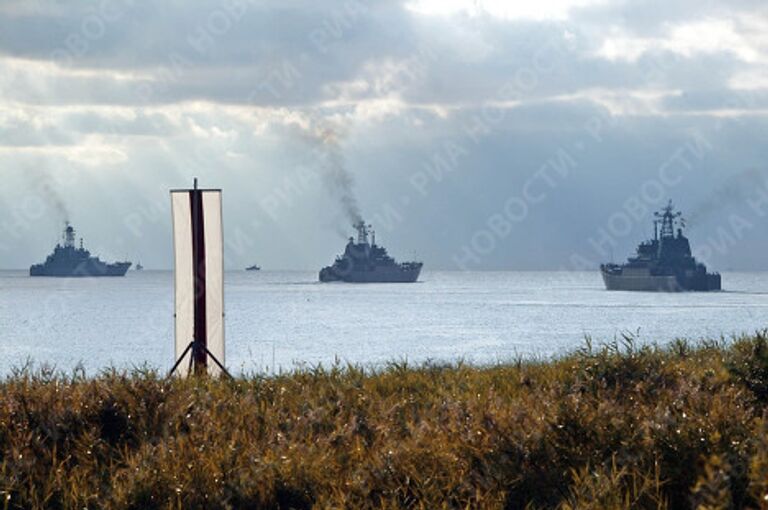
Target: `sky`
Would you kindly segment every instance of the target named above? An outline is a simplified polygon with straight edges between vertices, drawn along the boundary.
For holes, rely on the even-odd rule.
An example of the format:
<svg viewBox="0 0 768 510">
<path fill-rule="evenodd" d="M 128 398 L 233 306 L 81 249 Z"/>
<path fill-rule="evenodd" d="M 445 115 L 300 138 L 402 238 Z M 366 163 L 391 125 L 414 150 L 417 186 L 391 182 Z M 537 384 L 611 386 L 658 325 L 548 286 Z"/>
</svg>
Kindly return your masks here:
<svg viewBox="0 0 768 510">
<path fill-rule="evenodd" d="M 374 225 L 378 241 L 400 260 L 419 259 L 430 269 L 493 270 L 595 270 L 601 262 L 622 260 L 653 232 L 653 213 L 671 200 L 683 213 L 695 254 L 715 270 L 767 270 L 768 156 L 768 5 L 761 1 L 653 0 L 541 0 L 532 3 L 497 0 L 278 0 L 98 0 L 90 3 L 55 0 L 1 0 L 0 21 L 0 268 L 25 268 L 44 259 L 58 239 L 65 219 L 71 221 L 91 251 L 105 259 L 126 259 L 159 269 L 172 267 L 172 246 L 169 189 L 189 186 L 197 176 L 202 186 L 223 189 L 227 268 L 236 269 L 257 263 L 266 269 L 318 270 L 340 253 L 357 214 Z"/>
</svg>

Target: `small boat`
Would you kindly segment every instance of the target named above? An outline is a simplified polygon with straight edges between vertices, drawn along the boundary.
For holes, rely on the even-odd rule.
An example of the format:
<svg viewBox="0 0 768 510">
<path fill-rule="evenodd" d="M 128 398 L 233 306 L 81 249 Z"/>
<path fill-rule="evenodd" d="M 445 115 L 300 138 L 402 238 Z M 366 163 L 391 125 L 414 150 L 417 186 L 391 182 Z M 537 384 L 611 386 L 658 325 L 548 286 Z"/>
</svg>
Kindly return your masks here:
<svg viewBox="0 0 768 510">
<path fill-rule="evenodd" d="M 136 267 L 135 268 L 136 271 L 142 271 L 144 269 L 143 265 L 140 264 L 142 263 L 137 263 Z"/>
<path fill-rule="evenodd" d="M 257 265 L 253 265 L 251 266 L 246 268 L 246 271 L 258 271 L 262 269 Z"/>
</svg>

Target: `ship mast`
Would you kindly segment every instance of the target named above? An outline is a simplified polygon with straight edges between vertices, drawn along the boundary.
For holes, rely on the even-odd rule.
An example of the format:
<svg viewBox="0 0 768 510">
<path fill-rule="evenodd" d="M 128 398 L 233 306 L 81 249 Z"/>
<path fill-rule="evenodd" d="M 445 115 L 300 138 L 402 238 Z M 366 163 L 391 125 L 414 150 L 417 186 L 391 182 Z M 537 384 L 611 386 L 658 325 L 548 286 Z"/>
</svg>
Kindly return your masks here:
<svg viewBox="0 0 768 510">
<path fill-rule="evenodd" d="M 371 227 L 370 225 L 366 225 L 364 221 L 361 220 L 354 225 L 354 227 L 358 233 L 358 241 L 357 239 L 358 244 L 368 244 L 368 232 Z"/>
<path fill-rule="evenodd" d="M 64 248 L 74 248 L 75 244 L 75 231 L 73 227 L 72 227 L 68 221 L 64 224 L 66 225 L 64 233 Z"/>
<path fill-rule="evenodd" d="M 655 220 L 655 230 L 657 224 L 661 224 L 659 235 L 661 239 L 672 238 L 674 237 L 674 232 L 675 222 L 680 218 L 682 213 L 678 212 L 674 212 L 674 208 L 670 199 L 667 206 L 662 209 L 662 211 L 656 212 L 653 214 L 660 219 Z"/>
</svg>

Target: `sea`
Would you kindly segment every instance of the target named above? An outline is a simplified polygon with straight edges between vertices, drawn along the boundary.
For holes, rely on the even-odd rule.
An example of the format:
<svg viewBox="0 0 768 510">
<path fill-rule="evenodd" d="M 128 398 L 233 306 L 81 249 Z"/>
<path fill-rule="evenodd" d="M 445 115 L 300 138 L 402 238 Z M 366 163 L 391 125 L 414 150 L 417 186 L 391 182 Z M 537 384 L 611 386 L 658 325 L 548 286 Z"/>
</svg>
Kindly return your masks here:
<svg viewBox="0 0 768 510">
<path fill-rule="evenodd" d="M 318 284 L 316 272 L 226 272 L 226 366 L 234 373 L 271 375 L 297 369 L 352 364 L 374 369 L 392 363 L 467 363 L 483 365 L 562 356 L 586 345 L 588 337 L 595 346 L 629 337 L 639 344 L 654 343 L 663 345 L 677 339 L 728 339 L 768 328 L 768 273 L 723 273 L 723 292 L 707 293 L 650 293 L 605 291 L 598 272 L 425 272 L 416 284 Z M 166 372 L 173 364 L 173 275 L 171 271 L 130 271 L 126 277 L 73 279 L 31 278 L 23 271 L 0 271 L 0 375 L 5 377 L 24 367 L 94 375 L 109 369 L 152 368 Z"/>
</svg>

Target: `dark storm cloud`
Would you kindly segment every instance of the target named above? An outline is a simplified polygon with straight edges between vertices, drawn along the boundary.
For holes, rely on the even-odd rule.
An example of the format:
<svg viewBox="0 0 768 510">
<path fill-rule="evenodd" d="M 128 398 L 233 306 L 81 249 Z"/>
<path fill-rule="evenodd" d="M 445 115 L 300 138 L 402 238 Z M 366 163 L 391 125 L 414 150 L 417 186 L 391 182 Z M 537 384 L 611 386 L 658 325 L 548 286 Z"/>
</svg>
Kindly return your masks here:
<svg viewBox="0 0 768 510">
<path fill-rule="evenodd" d="M 14 15 L 12 6 L 0 12 L 0 52 L 17 57 L 54 61 L 68 69 L 89 68 L 142 72 L 148 79 L 121 85 L 116 91 L 94 86 L 93 90 L 79 90 L 74 79 L 50 95 L 73 102 L 73 95 L 99 102 L 102 94 L 110 94 L 113 102 L 160 103 L 189 99 L 209 99 L 226 102 L 264 104 L 294 104 L 320 98 L 322 84 L 352 78 L 363 63 L 370 59 L 407 56 L 415 34 L 409 27 L 412 22 L 396 1 L 384 3 L 342 0 L 321 3 L 301 1 L 281 2 L 279 6 L 246 0 L 242 1 L 153 2 L 128 0 L 108 0 L 91 4 L 74 4 L 64 11 L 58 2 L 41 2 L 39 11 L 25 9 L 22 14 Z"/>
<path fill-rule="evenodd" d="M 629 29 L 647 23 L 659 28 L 676 21 L 695 21 L 724 10 L 712 3 L 693 10 L 693 3 L 686 2 L 663 9 L 649 1 L 642 10 L 631 3 L 574 10 L 579 23 L 507 20 L 485 15 L 470 19 L 413 17 L 397 2 L 338 1 L 319 3 L 302 1 L 284 2 L 278 7 L 247 1 L 152 2 L 128 0 L 113 0 L 91 4 L 75 4 L 64 10 L 60 2 L 37 2 L 39 9 L 26 9 L 15 16 L 12 5 L 0 13 L 0 52 L 18 57 L 56 61 L 69 71 L 84 68 L 136 73 L 127 80 L 69 75 L 56 77 L 56 86 L 16 87 L 8 91 L 15 100 L 38 103 L 162 104 L 188 100 L 208 100 L 225 103 L 300 107 L 329 99 L 328 86 L 364 76 L 366 64 L 379 67 L 384 60 L 406 60 L 427 52 L 435 58 L 417 60 L 417 64 L 425 67 L 419 79 L 411 80 L 402 92 L 407 101 L 471 105 L 494 99 L 505 84 L 518 85 L 514 95 L 524 98 L 565 94 L 584 88 L 699 87 L 714 89 L 725 85 L 732 73 L 745 66 L 723 48 L 723 53 L 686 58 L 666 50 L 651 49 L 636 61 L 608 61 L 595 55 L 606 28 L 612 23 Z M 357 98 L 369 97 L 377 92 L 372 88 Z M 652 12 L 643 19 L 635 12 Z"/>
<path fill-rule="evenodd" d="M 166 188 L 186 185 L 193 175 L 227 190 L 227 235 L 252 242 L 240 250 L 230 249 L 230 264 L 251 263 L 255 253 L 269 267 L 316 267 L 339 249 L 332 229 L 349 227 L 338 215 L 339 199 L 362 209 L 397 255 L 409 256 L 412 247 L 434 267 L 456 268 L 455 258 L 528 187 L 546 198 L 529 204 L 524 220 L 510 221 L 507 235 L 495 234 L 495 249 L 480 255 L 472 268 L 565 268 L 575 252 L 596 263 L 604 256 L 592 247 L 608 220 L 658 179 L 659 169 L 699 132 L 708 145 L 663 193 L 706 220 L 695 233 L 706 237 L 738 199 L 715 201 L 711 195 L 747 168 L 760 168 L 768 155 L 759 134 L 765 132 L 766 85 L 763 68 L 768 52 L 758 34 L 768 15 L 758 2 L 624 0 L 575 8 L 566 19 L 527 19 L 461 12 L 442 16 L 412 13 L 403 1 L 167 1 L 111 0 L 83 2 L 9 0 L 0 4 L 0 163 L 14 196 L 0 195 L 6 231 L 31 232 L 40 227 L 24 208 L 32 186 L 22 177 L 31 162 L 67 178 L 58 179 L 73 218 L 96 237 L 128 239 L 148 266 L 168 266 Z M 314 124 L 339 126 L 344 135 L 336 137 L 324 160 L 296 131 L 312 132 Z M 45 253 L 48 241 L 19 236 L 20 254 L 7 264 L 28 266 L 30 252 Z M 616 253 L 630 250 L 649 225 L 642 217 L 614 242 Z M 765 237 L 754 234 L 743 241 L 751 248 L 731 255 L 746 267 L 757 263 L 743 254 L 764 251 Z M 312 178 L 329 160 L 341 185 L 335 194 Z M 564 175 L 530 181 L 551 162 L 569 162 Z M 660 204 L 645 200 L 648 212 Z M 733 117 L 715 117 L 723 109 Z"/>
</svg>

